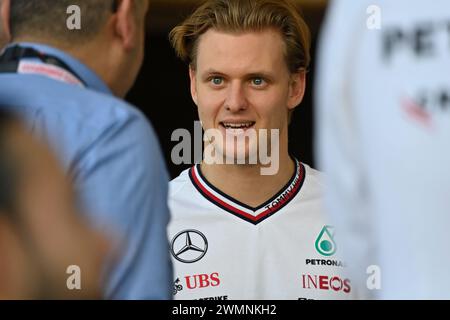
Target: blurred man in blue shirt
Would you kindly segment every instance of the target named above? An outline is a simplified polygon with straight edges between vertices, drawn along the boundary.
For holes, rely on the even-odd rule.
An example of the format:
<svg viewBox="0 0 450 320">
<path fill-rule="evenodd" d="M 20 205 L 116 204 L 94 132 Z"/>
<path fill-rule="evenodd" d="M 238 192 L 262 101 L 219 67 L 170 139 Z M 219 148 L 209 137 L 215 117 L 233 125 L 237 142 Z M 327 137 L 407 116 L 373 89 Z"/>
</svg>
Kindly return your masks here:
<svg viewBox="0 0 450 320">
<path fill-rule="evenodd" d="M 105 297 L 109 299 L 170 299 L 170 281 L 172 274 L 166 235 L 166 228 L 169 218 L 166 196 L 168 176 L 154 131 L 139 111 L 116 97 L 123 98 L 134 82 L 143 60 L 145 35 L 145 18 L 148 7 L 148 0 L 120 0 L 2 0 L 10 5 L 10 28 L 12 41 L 0 58 L 0 103 L 14 106 L 14 110 L 26 120 L 32 131 L 46 138 L 56 151 L 66 171 L 73 179 L 83 212 L 88 212 L 93 225 L 115 235 L 121 250 L 117 263 L 112 266 L 105 285 Z M 79 27 L 71 31 L 69 19 L 79 19 Z M 3 21 L 6 15 L 3 9 Z"/>
</svg>

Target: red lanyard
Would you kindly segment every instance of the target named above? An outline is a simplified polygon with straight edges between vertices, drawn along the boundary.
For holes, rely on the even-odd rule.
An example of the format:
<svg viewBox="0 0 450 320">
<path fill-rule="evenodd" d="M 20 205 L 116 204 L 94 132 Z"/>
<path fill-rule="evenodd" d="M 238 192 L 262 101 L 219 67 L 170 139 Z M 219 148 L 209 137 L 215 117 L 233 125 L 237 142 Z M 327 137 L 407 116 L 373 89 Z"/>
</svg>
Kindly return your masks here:
<svg viewBox="0 0 450 320">
<path fill-rule="evenodd" d="M 50 78 L 67 83 L 72 84 L 78 85 L 84 87 L 83 83 L 76 77 L 71 73 L 62 68 L 57 66 L 44 63 L 34 62 L 21 60 L 18 66 L 17 73 L 22 74 L 37 74 L 44 75 Z"/>
</svg>

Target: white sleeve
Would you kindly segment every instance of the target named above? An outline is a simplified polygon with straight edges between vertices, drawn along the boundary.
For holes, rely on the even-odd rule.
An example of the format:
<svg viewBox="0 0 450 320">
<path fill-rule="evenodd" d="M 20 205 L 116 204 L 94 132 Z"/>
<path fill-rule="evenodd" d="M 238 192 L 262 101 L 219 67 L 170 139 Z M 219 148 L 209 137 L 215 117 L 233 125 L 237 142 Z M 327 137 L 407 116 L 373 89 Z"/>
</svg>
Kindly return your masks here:
<svg viewBox="0 0 450 320">
<path fill-rule="evenodd" d="M 352 61 L 356 53 L 359 30 L 365 28 L 366 18 L 366 8 L 365 1 L 339 0 L 331 3 L 319 44 L 317 79 L 315 85 L 316 117 L 316 153 L 318 157 L 319 166 L 325 173 L 326 182 L 325 191 L 325 206 L 333 224 L 336 228 L 336 237 L 338 246 L 343 249 L 343 255 L 348 261 L 347 265 L 353 285 L 358 291 L 358 296 L 362 298 L 370 298 L 366 289 L 366 269 L 370 263 L 365 253 L 370 252 L 367 237 L 370 233 L 364 177 L 364 171 L 362 158 L 360 137 L 351 93 L 352 79 Z"/>
</svg>

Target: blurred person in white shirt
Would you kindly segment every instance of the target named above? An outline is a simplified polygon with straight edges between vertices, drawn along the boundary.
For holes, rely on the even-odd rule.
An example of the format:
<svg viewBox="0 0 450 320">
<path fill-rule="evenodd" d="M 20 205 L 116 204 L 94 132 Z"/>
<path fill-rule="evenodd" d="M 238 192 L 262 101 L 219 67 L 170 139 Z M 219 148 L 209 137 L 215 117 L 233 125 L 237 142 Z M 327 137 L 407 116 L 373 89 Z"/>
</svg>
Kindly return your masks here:
<svg viewBox="0 0 450 320">
<path fill-rule="evenodd" d="M 337 235 L 352 267 L 355 284 L 366 290 L 370 297 L 385 299 L 450 298 L 450 277 L 447 272 L 450 261 L 450 213 L 450 85 L 448 72 L 450 65 L 450 2 L 443 0 L 430 2 L 401 0 L 357 1 L 341 0 L 332 2 L 321 40 L 318 75 L 316 85 L 318 154 L 321 168 L 327 173 L 326 203 L 335 225 L 341 232 Z"/>
</svg>

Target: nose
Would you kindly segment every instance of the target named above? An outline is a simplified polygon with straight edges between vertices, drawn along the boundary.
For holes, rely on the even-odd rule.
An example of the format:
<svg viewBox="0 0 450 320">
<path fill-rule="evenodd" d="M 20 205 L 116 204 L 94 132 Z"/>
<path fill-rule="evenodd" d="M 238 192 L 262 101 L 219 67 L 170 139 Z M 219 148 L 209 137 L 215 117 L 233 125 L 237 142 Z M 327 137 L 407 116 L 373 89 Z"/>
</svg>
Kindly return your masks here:
<svg viewBox="0 0 450 320">
<path fill-rule="evenodd" d="M 240 82 L 235 82 L 230 85 L 225 106 L 227 110 L 227 111 L 234 112 L 238 112 L 246 109 L 248 105 L 244 87 Z"/>
</svg>

